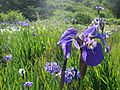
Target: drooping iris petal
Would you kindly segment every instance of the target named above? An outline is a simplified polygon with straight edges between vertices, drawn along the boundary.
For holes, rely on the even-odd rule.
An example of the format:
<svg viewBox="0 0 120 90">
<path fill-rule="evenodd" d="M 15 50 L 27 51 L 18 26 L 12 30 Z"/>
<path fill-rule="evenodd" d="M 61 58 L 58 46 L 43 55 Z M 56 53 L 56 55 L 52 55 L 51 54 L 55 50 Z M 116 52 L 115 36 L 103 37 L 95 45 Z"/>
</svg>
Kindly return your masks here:
<svg viewBox="0 0 120 90">
<path fill-rule="evenodd" d="M 80 49 L 80 47 L 77 41 L 74 41 L 74 46 L 78 49 Z"/>
<path fill-rule="evenodd" d="M 61 38 L 57 44 L 60 45 L 61 45 L 62 48 L 65 56 L 65 58 L 69 58 L 71 53 L 72 40 L 73 42 L 74 38 L 72 37 L 76 36 L 77 32 L 78 32 L 75 28 L 71 28 L 67 30 L 66 30 L 61 37 Z"/>
<path fill-rule="evenodd" d="M 70 58 L 71 51 L 72 41 L 66 43 L 62 43 L 62 46 L 61 44 L 64 54 L 65 58 Z"/>
<path fill-rule="evenodd" d="M 95 66 L 99 64 L 103 61 L 104 57 L 102 50 L 102 46 L 97 42 L 96 48 L 95 46 L 93 49 L 88 48 L 85 44 L 82 48 L 83 49 L 82 56 L 83 60 L 87 65 L 91 66 Z"/>
<path fill-rule="evenodd" d="M 59 41 L 57 44 L 59 45 L 63 43 L 63 42 L 67 42 L 72 40 L 74 36 L 78 33 L 77 29 L 73 28 L 70 28 L 64 32 Z"/>
<path fill-rule="evenodd" d="M 110 50 L 107 44 L 104 39 L 103 35 L 98 33 L 96 37 L 97 38 L 99 38 L 105 46 L 106 48 L 106 52 L 109 53 L 110 51 Z"/>
<path fill-rule="evenodd" d="M 64 43 L 70 42 L 74 40 L 73 37 L 74 36 L 67 36 L 67 37 L 60 40 L 58 40 L 60 41 L 56 44 L 61 45 Z"/>
</svg>

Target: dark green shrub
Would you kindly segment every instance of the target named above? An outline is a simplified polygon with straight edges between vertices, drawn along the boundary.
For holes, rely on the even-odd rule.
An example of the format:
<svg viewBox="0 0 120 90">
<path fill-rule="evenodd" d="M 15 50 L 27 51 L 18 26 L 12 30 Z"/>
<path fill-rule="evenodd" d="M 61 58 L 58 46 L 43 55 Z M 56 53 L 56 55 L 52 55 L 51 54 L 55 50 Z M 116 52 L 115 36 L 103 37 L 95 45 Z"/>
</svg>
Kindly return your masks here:
<svg viewBox="0 0 120 90">
<path fill-rule="evenodd" d="M 74 18 L 76 18 L 79 24 L 90 24 L 92 22 L 93 18 L 90 14 L 86 12 L 81 12 L 83 13 L 79 12 L 75 14 Z"/>
<path fill-rule="evenodd" d="M 107 22 L 110 24 L 117 24 L 117 19 L 115 18 L 110 18 L 106 20 L 108 21 Z"/>
<path fill-rule="evenodd" d="M 24 21 L 25 19 L 25 18 L 22 14 L 21 12 L 17 11 L 9 11 L 6 13 L 0 13 L 0 20 L 4 22 L 14 23 L 20 21 Z"/>
<path fill-rule="evenodd" d="M 117 19 L 117 24 L 120 25 L 120 19 Z"/>
</svg>

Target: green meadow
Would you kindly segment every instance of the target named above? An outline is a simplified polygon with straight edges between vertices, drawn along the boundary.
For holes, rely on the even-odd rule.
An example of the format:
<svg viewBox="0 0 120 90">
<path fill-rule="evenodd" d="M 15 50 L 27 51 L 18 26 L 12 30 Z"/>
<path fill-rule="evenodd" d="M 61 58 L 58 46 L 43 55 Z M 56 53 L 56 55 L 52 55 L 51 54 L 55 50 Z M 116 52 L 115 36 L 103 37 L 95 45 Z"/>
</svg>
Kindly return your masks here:
<svg viewBox="0 0 120 90">
<path fill-rule="evenodd" d="M 69 25 L 64 23 L 50 20 L 44 21 L 41 25 L 41 21 L 38 20 L 37 22 L 32 22 L 31 21 L 30 26 L 23 26 L 17 25 L 15 26 L 11 24 L 7 24 L 7 26 L 1 25 L 2 28 L 7 28 L 6 30 L 2 29 L 0 31 L 0 90 L 59 90 L 59 84 L 60 80 L 54 75 L 50 75 L 50 73 L 45 71 L 45 66 L 46 62 L 50 62 L 54 61 L 56 62 L 62 67 L 64 56 L 60 46 L 57 45 L 57 43 L 62 34 L 65 30 L 69 28 Z M 108 44 L 110 48 L 110 53 L 108 54 L 105 53 L 105 57 L 102 63 L 97 66 L 94 67 L 88 66 L 87 71 L 85 77 L 83 81 L 83 90 L 120 90 L 120 59 L 120 34 L 119 30 L 120 30 L 117 25 L 111 25 L 111 27 L 106 26 L 105 29 L 110 31 L 114 30 L 118 30 L 109 36 L 111 37 L 106 39 L 106 41 Z M 72 49 L 72 53 L 71 57 L 68 61 L 67 67 L 75 67 L 79 68 L 79 59 L 80 55 L 79 50 L 73 47 Z M 81 86 L 80 84 L 80 80 L 76 81 L 74 80 L 70 83 L 65 83 L 64 90 L 80 90 Z M 23 83 L 28 81 L 33 82 L 33 85 L 30 87 L 23 87 Z M 82 26 L 74 25 L 79 31 L 80 32 L 84 30 L 87 26 Z M 22 78 L 22 76 L 19 72 L 20 67 L 21 69 L 22 67 L 25 71 L 24 78 Z M 11 54 L 12 56 L 11 60 L 6 61 L 5 56 Z"/>
<path fill-rule="evenodd" d="M 120 90 L 120 14 L 119 10 L 120 6 L 120 0 L 0 0 L 0 90 L 114 90 Z M 92 51 L 93 50 L 92 54 L 88 55 L 87 48 L 86 51 L 88 57 L 93 55 L 93 60 L 89 63 L 94 63 L 93 61 L 96 57 L 94 52 L 94 48 L 98 47 L 97 53 L 98 57 L 102 63 L 97 63 L 96 66 L 87 64 L 87 58 L 83 64 L 87 65 L 87 69 L 86 69 L 84 78 L 81 80 L 81 70 L 80 73 L 80 77 L 76 80 L 76 74 L 75 69 L 80 70 L 82 65 L 80 67 L 80 60 L 83 60 L 84 56 L 86 58 L 87 56 L 81 54 L 83 48 L 83 44 Z M 66 59 L 67 61 L 66 70 L 69 68 L 74 68 L 74 73 L 72 73 L 72 69 L 70 72 L 73 74 L 72 79 L 69 83 L 64 83 L 63 89 L 61 89 L 61 85 L 63 68 Z M 78 31 L 78 35 L 70 32 L 62 39 L 66 39 L 61 42 L 61 46 L 57 44 L 64 32 L 72 27 L 76 28 Z M 51 75 L 52 70 L 49 66 L 54 62 L 58 63 L 57 64 L 60 68 L 59 73 L 53 71 Z M 68 42 L 71 43 L 71 39 L 74 43 L 75 39 L 80 46 L 79 50 L 75 48 L 73 43 L 71 48 L 71 53 L 69 53 L 69 49 Z M 79 35 L 89 27 L 94 25 L 96 27 L 91 34 L 91 32 L 87 32 L 87 35 Z M 105 40 L 108 45 L 111 51 L 108 53 L 105 52 L 105 46 L 102 41 Z M 94 39 L 100 43 L 99 46 L 101 47 L 94 46 L 93 42 L 88 43 Z M 71 54 L 70 58 L 69 58 L 64 54 Z M 50 70 L 46 70 L 47 63 Z M 104 28 L 104 32 L 98 30 L 102 30 L 101 27 Z M 108 35 L 107 37 L 104 37 L 104 33 Z M 105 60 L 101 59 L 103 54 Z M 79 44 L 77 38 L 81 40 Z M 98 37 L 98 34 L 103 35 L 100 37 Z M 101 51 L 99 56 L 98 51 Z M 95 29 L 97 31 L 93 34 Z M 55 69 L 58 67 L 51 67 Z M 63 45 L 63 48 L 60 47 Z M 102 40 L 100 40 L 102 36 Z"/>
</svg>

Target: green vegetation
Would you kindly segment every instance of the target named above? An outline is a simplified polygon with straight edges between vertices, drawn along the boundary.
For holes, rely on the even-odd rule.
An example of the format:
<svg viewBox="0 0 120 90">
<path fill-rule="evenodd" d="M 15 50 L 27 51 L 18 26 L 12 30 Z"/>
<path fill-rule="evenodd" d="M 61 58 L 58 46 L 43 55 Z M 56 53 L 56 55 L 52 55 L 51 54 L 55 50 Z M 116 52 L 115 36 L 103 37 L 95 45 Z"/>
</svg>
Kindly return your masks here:
<svg viewBox="0 0 120 90">
<path fill-rule="evenodd" d="M 52 75 L 48 72 L 46 72 L 45 67 L 46 62 L 51 62 L 55 61 L 62 67 L 64 60 L 64 56 L 61 47 L 57 45 L 57 43 L 61 36 L 64 31 L 70 27 L 75 27 L 80 32 L 87 28 L 94 19 L 98 17 L 98 14 L 94 7 L 99 4 L 106 9 L 101 13 L 106 19 L 110 26 L 105 26 L 105 32 L 111 32 L 110 38 L 107 38 L 106 41 L 110 49 L 110 54 L 105 54 L 105 57 L 102 63 L 95 67 L 88 66 L 87 71 L 85 77 L 83 81 L 83 90 L 120 90 L 120 64 L 119 66 L 120 60 L 120 32 L 120 27 L 119 10 L 114 12 L 114 9 L 118 8 L 117 2 L 120 0 L 92 0 L 93 1 L 87 0 L 29 0 L 12 0 L 14 1 L 8 0 L 1 0 L 0 3 L 0 61 L 0 90 L 59 90 L 60 88 L 59 84 L 60 80 L 55 75 Z M 78 50 L 72 47 L 73 51 L 71 57 L 68 61 L 67 68 L 74 67 L 79 68 L 79 62 L 80 54 Z M 64 85 L 64 90 L 80 90 L 81 86 L 80 81 L 82 80 L 73 80 L 72 82 Z M 23 87 L 23 84 L 28 81 L 33 82 L 33 85 L 30 87 Z M 23 77 L 19 72 L 20 67 L 26 71 Z M 6 55 L 12 55 L 11 60 L 6 60 Z M 73 18 L 77 20 L 77 22 L 72 21 Z M 110 4 L 114 1 L 113 5 Z M 65 20 L 66 19 L 69 21 L 65 22 Z"/>
<path fill-rule="evenodd" d="M 27 27 L 23 26 L 19 26 L 15 28 L 18 28 L 15 30 L 11 27 L 8 24 L 8 29 L 4 31 L 3 32 L 1 28 L 0 35 L 0 69 L 1 67 L 0 76 L 0 89 L 3 90 L 12 90 L 10 89 L 19 90 L 17 89 L 22 90 L 22 84 L 27 81 L 29 81 L 33 82 L 33 86 L 29 88 L 31 89 L 29 90 L 59 90 L 59 79 L 57 79 L 53 74 L 51 77 L 50 73 L 46 72 L 45 67 L 45 63 L 48 62 L 54 61 L 58 62 L 58 63 L 61 67 L 63 63 L 63 54 L 61 49 L 60 51 L 60 47 L 57 44 L 58 41 L 60 37 L 64 30 L 65 30 L 69 27 L 65 24 L 61 24 L 56 21 L 49 20 L 42 23 L 45 23 L 40 25 L 40 21 L 33 23 L 30 24 L 32 25 Z M 110 38 L 106 40 L 108 42 L 111 49 L 110 56 L 106 54 L 104 60 L 101 64 L 96 67 L 88 67 L 86 75 L 84 81 L 84 89 L 87 90 L 92 90 L 90 89 L 96 90 L 96 89 L 100 90 L 105 89 L 103 90 L 108 90 L 112 89 L 112 90 L 116 89 L 120 89 L 119 85 L 120 83 L 120 71 L 119 73 L 120 68 L 119 63 L 120 63 L 119 58 L 119 49 L 120 44 L 117 42 L 120 42 L 120 35 L 119 37 L 120 32 L 119 32 L 112 34 Z M 72 52 L 72 57 L 68 60 L 68 64 L 67 67 L 72 67 L 77 66 L 78 68 L 78 61 L 79 53 L 73 54 L 78 50 L 74 49 L 75 51 Z M 65 84 L 65 90 L 78 90 L 79 87 L 80 89 L 79 82 L 75 81 L 69 84 Z M 24 80 L 22 77 L 19 72 L 18 72 L 20 68 L 22 68 L 26 70 Z M 12 58 L 9 62 L 5 60 L 5 56 L 9 54 L 13 55 L 12 56 Z M 106 25 L 106 30 L 110 30 L 111 32 L 115 27 L 116 29 L 115 25 L 110 27 L 109 29 Z M 83 29 L 76 26 L 77 29 L 81 31 Z"/>
</svg>

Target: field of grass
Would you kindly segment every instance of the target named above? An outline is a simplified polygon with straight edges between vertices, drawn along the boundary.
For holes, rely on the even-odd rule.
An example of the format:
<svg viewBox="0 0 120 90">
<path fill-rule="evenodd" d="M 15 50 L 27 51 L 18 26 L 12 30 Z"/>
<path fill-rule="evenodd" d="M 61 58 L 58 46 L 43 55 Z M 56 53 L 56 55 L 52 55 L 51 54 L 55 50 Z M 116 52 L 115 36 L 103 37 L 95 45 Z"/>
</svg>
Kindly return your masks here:
<svg viewBox="0 0 120 90">
<path fill-rule="evenodd" d="M 59 84 L 60 80 L 54 75 L 52 75 L 48 72 L 46 72 L 45 67 L 46 62 L 56 62 L 62 67 L 64 56 L 60 46 L 56 45 L 59 40 L 63 32 L 70 27 L 69 25 L 62 22 L 58 22 L 55 20 L 47 20 L 43 22 L 39 21 L 30 23 L 30 26 L 24 26 L 8 24 L 9 25 L 1 25 L 0 32 L 0 90 L 59 90 Z M 110 27 L 106 26 L 106 30 L 112 31 L 113 29 L 117 30 L 117 32 L 115 32 L 106 40 L 110 48 L 110 54 L 105 54 L 105 58 L 102 63 L 97 66 L 93 67 L 88 66 L 85 78 L 82 83 L 83 83 L 83 90 L 120 90 L 120 59 L 120 29 L 116 27 L 118 26 L 113 25 Z M 72 50 L 72 56 L 68 61 L 67 67 L 74 67 L 79 68 L 79 60 L 80 54 L 78 50 L 73 47 Z M 70 83 L 66 83 L 64 87 L 64 90 L 80 90 L 81 85 L 80 84 L 80 80 L 77 81 L 75 80 Z M 28 81 L 33 82 L 33 85 L 30 87 L 23 87 L 23 84 Z M 86 26 L 75 25 L 75 26 L 81 33 Z M 19 72 L 20 67 L 21 69 L 22 67 L 25 71 L 24 78 Z M 6 60 L 6 55 L 10 55 L 11 53 L 12 57 L 11 60 Z"/>
</svg>

